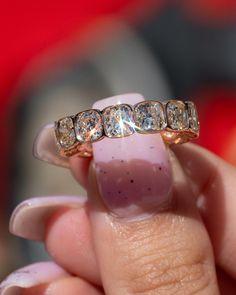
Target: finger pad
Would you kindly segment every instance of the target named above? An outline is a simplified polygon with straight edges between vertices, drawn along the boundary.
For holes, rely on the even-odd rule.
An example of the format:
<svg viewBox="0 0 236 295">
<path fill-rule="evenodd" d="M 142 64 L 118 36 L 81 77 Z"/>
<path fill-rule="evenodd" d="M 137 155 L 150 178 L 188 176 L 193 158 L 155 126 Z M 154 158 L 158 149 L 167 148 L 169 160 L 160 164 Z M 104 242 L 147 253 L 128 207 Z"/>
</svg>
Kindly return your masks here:
<svg viewBox="0 0 236 295">
<path fill-rule="evenodd" d="M 47 250 L 56 262 L 72 273 L 80 276 L 94 283 L 98 283 L 100 281 L 94 252 L 92 244 L 90 225 L 85 207 L 80 209 L 68 209 L 60 210 L 51 217 L 47 224 L 46 237 L 45 241 Z"/>
</svg>

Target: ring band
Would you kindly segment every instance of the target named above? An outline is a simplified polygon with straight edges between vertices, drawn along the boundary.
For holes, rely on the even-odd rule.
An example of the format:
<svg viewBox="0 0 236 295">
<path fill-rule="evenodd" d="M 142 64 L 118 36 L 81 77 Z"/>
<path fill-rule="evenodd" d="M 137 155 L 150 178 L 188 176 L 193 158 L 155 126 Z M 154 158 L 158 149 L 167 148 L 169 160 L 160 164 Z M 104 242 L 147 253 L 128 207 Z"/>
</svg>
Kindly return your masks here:
<svg viewBox="0 0 236 295">
<path fill-rule="evenodd" d="M 100 140 L 105 137 L 114 138 L 119 138 L 132 135 L 135 132 L 143 134 L 147 134 L 160 133 L 163 139 L 166 144 L 175 144 L 184 143 L 196 138 L 199 136 L 199 125 L 198 116 L 195 104 L 191 101 L 169 100 L 162 102 L 155 100 L 145 100 L 134 105 L 124 104 L 118 104 L 107 107 L 101 111 L 96 109 L 92 109 L 81 112 L 75 115 L 62 118 L 55 122 L 55 133 L 58 147 L 61 155 L 69 157 L 76 154 L 83 157 L 88 157 L 92 156 L 92 143 Z"/>
</svg>

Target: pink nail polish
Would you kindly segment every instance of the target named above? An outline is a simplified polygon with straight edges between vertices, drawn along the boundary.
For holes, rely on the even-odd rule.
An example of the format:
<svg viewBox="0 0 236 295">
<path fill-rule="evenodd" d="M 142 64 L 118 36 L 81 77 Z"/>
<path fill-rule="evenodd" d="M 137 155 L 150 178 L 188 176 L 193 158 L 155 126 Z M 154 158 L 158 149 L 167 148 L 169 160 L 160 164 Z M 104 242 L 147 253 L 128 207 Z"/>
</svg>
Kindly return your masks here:
<svg viewBox="0 0 236 295">
<path fill-rule="evenodd" d="M 94 158 L 95 168 L 99 191 L 105 203 L 111 212 L 120 217 L 131 217 L 145 215 L 158 211 L 170 204 L 172 193 L 172 176 L 167 149 L 160 135 L 158 134 L 151 134 L 147 135 L 135 133 L 127 137 L 113 139 L 105 138 L 103 140 L 93 143 Z M 139 94 L 129 94 L 127 95 L 122 95 L 99 101 L 94 104 L 92 108 L 100 109 L 118 103 L 127 103 L 133 105 L 145 99 Z"/>
<path fill-rule="evenodd" d="M 41 129 L 35 139 L 33 147 L 33 153 L 34 157 L 40 160 L 59 166 L 67 168 L 69 168 L 69 162 L 68 158 L 64 157 L 63 157 L 59 154 L 58 149 L 56 145 L 56 143 L 54 131 L 54 125 L 52 124 L 48 124 Z"/>
<path fill-rule="evenodd" d="M 19 204 L 14 211 L 11 216 L 9 228 L 11 233 L 17 236 L 32 240 L 43 240 L 45 232 L 45 224 L 50 216 L 57 210 L 64 207 L 73 208 L 78 208 L 83 207 L 87 200 L 87 197 L 75 196 L 56 196 L 51 197 L 41 197 L 29 199 Z"/>
<path fill-rule="evenodd" d="M 17 270 L 9 275 L 0 285 L 0 295 L 16 295 L 20 294 L 20 290 L 23 288 L 30 288 L 39 285 L 52 282 L 52 281 L 61 277 L 66 277 L 70 275 L 56 264 L 52 262 L 42 262 L 40 263 L 36 263 Z"/>
</svg>

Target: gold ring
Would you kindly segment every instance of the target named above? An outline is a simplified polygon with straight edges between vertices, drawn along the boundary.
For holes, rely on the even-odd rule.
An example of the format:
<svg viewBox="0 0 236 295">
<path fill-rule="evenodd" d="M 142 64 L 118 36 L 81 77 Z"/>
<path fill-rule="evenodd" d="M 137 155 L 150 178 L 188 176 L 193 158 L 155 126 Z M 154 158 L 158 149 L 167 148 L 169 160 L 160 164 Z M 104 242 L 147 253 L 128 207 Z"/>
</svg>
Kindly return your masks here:
<svg viewBox="0 0 236 295">
<path fill-rule="evenodd" d="M 128 104 L 118 104 L 107 107 L 101 111 L 96 109 L 85 110 L 75 115 L 64 117 L 55 122 L 55 132 L 57 144 L 61 155 L 69 157 L 76 154 L 83 157 L 88 157 L 92 156 L 92 143 L 107 137 L 113 139 L 132 135 L 135 132 L 143 134 L 147 134 L 160 133 L 163 139 L 166 144 L 177 144 L 184 143 L 197 138 L 199 135 L 199 123 L 198 116 L 195 104 L 190 101 L 170 100 L 163 102 L 155 100 L 148 100 L 137 103 L 133 106 Z"/>
</svg>

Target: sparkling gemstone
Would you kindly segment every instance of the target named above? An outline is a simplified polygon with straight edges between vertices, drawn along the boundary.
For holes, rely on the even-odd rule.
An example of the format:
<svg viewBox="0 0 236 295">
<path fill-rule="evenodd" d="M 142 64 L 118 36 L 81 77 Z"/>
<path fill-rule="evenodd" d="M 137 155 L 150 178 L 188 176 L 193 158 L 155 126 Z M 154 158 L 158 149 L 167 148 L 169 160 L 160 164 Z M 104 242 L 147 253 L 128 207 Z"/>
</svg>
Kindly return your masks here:
<svg viewBox="0 0 236 295">
<path fill-rule="evenodd" d="M 187 102 L 186 103 L 188 108 L 189 122 L 189 126 L 193 131 L 198 132 L 199 130 L 199 123 L 198 116 L 195 104 L 193 102 L 189 101 Z"/>
<path fill-rule="evenodd" d="M 135 129 L 132 113 L 132 111 L 131 107 L 125 104 L 121 104 L 119 105 L 112 106 L 105 109 L 104 108 L 103 115 L 104 131 L 107 137 L 121 137 L 130 135 L 134 133 Z"/>
<path fill-rule="evenodd" d="M 188 117 L 186 106 L 182 101 L 169 101 L 166 106 L 166 110 L 168 123 L 169 127 L 173 129 L 174 130 L 185 130 L 189 128 Z"/>
<path fill-rule="evenodd" d="M 79 113 L 76 117 L 75 120 L 75 129 L 76 137 L 79 142 L 93 142 L 99 139 L 103 136 L 103 128 L 101 114 L 96 110 L 90 110 Z"/>
<path fill-rule="evenodd" d="M 62 148 L 68 148 L 72 146 L 75 143 L 76 139 L 73 125 L 73 121 L 71 117 L 67 117 L 60 119 L 57 124 L 57 129 L 56 131 L 58 135 L 57 137 L 59 143 Z"/>
<path fill-rule="evenodd" d="M 162 104 L 158 102 L 154 101 L 146 101 L 139 103 L 135 106 L 134 111 L 134 116 L 136 128 L 137 132 L 154 131 L 158 131 L 163 130 L 166 126 L 167 124 L 165 119 L 164 110 Z"/>
</svg>

